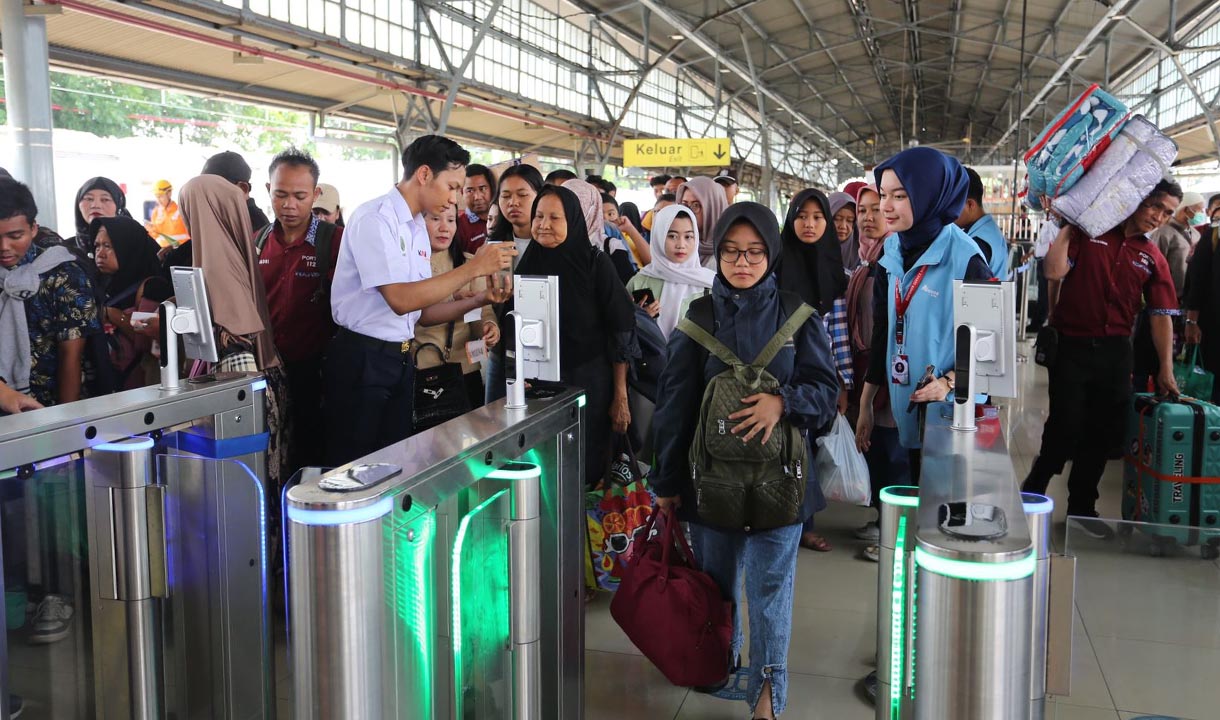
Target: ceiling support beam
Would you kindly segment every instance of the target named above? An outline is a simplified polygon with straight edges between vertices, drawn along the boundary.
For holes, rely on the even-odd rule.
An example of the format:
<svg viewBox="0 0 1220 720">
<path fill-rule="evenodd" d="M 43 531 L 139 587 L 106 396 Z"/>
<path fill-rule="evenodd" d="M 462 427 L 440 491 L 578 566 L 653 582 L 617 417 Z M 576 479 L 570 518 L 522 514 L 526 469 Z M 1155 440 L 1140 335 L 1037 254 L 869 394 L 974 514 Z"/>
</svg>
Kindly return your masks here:
<svg viewBox="0 0 1220 720">
<path fill-rule="evenodd" d="M 490 7 L 474 35 L 470 46 L 467 50 L 460 65 L 451 72 L 449 84 L 438 125 L 438 134 L 444 134 L 447 129 L 449 118 L 466 73 L 477 54 L 483 40 L 493 23 L 504 0 L 492 0 Z"/>
<path fill-rule="evenodd" d="M 648 7 L 654 15 L 684 34 L 692 42 L 709 55 L 720 58 L 721 64 L 746 82 L 753 82 L 748 69 L 729 57 L 721 57 L 721 51 L 712 41 L 700 34 L 692 32 L 693 28 L 659 0 L 639 0 L 640 3 Z M 795 120 L 809 127 L 817 137 L 836 150 L 846 159 L 858 165 L 862 165 L 861 160 L 825 130 L 816 124 L 770 87 L 760 82 L 755 88 L 757 92 L 764 94 L 778 106 L 790 113 Z"/>
<path fill-rule="evenodd" d="M 1214 111 L 1210 104 L 1204 99 L 1196 83 L 1181 61 L 1178 51 L 1145 29 L 1129 17 L 1124 16 L 1123 20 L 1156 47 L 1169 56 L 1178 72 L 1181 81 L 1188 88 L 1198 104 L 1207 122 L 1208 128 L 1214 143 L 1217 159 L 1220 159 L 1220 132 L 1217 128 L 1217 119 Z M 1171 38 L 1175 28 L 1175 24 L 1171 16 L 1170 31 Z"/>
<path fill-rule="evenodd" d="M 1122 15 L 1131 5 L 1134 0 L 1114 0 L 1105 13 L 1078 44 L 1075 49 L 1060 65 L 1051 77 L 1035 95 L 995 143 L 988 150 L 988 155 L 993 155 L 1017 129 L 1039 106 L 1043 104 L 1061 78 L 1068 73 L 1068 65 L 1078 62 L 1115 19 L 1117 15 Z M 1020 87 L 1019 82 L 1005 102 L 1007 106 Z M 1068 0 L 1060 17 L 1061 21 L 1072 0 Z"/>
</svg>

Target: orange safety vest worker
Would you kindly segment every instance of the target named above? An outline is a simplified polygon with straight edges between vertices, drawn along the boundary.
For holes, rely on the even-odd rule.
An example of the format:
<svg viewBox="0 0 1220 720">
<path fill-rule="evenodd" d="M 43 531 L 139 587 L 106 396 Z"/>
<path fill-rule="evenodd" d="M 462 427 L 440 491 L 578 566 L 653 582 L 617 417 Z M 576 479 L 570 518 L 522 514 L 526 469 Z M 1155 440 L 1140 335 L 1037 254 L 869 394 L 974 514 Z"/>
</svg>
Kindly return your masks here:
<svg viewBox="0 0 1220 720">
<path fill-rule="evenodd" d="M 159 200 L 163 195 L 168 202 L 163 206 L 158 202 L 152 213 L 151 219 L 145 226 L 151 237 L 163 248 L 178 247 L 190 239 L 178 205 L 169 196 L 173 189 L 168 180 L 160 180 L 154 187 Z"/>
</svg>

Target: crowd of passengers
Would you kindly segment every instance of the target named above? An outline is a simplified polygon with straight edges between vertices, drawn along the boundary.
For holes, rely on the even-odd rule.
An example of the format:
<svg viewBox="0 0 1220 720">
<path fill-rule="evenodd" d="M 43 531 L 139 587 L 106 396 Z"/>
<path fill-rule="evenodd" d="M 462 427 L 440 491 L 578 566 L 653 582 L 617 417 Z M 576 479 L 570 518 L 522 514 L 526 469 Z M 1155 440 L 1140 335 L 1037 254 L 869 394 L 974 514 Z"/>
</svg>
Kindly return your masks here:
<svg viewBox="0 0 1220 720">
<path fill-rule="evenodd" d="M 798 523 L 743 533 L 701 523 L 687 460 L 705 387 L 725 366 L 678 326 L 696 300 L 711 310 L 711 335 L 740 358 L 754 358 L 800 304 L 813 310 L 767 367 L 779 389 L 743 398 L 733 431 L 746 443 L 764 442 L 782 422 L 794 423 L 810 446 L 844 414 L 869 467 L 875 503 L 882 487 L 920 482 L 920 406 L 945 399 L 954 390 L 953 280 L 1010 280 L 1010 246 L 984 208 L 984 185 L 978 173 L 933 148 L 909 148 L 880 164 L 869 179 L 832 192 L 810 187 L 794 194 L 782 219 L 762 204 L 739 200 L 733 175 L 652 177 L 653 207 L 618 202 L 613 182 L 517 163 L 495 174 L 448 137 L 420 137 L 402 152 L 402 181 L 343 217 L 337 188 L 321 183 L 318 162 L 293 147 L 276 155 L 266 172 L 272 218 L 251 197 L 253 171 L 237 152 L 219 153 L 180 188 L 156 184 L 157 203 L 148 222 L 133 220 L 121 185 L 105 176 L 87 180 L 76 195 L 75 229 L 63 236 L 39 222 L 37 202 L 27 187 L 3 172 L 0 187 L 0 414 L 19 413 L 159 382 L 158 304 L 172 296 L 171 267 L 200 267 L 206 279 L 220 361 L 212 367 L 187 362 L 181 372 L 249 371 L 268 378 L 269 478 L 280 489 L 300 467 L 342 465 L 430 426 L 415 405 L 416 374 L 443 365 L 458 365 L 467 409 L 503 397 L 513 274 L 559 277 L 561 380 L 587 390 L 584 480 L 590 486 L 603 479 L 619 434 L 646 451 L 658 505 L 691 522 L 695 553 L 729 598 L 748 601 L 750 667 L 725 670 L 746 675 L 746 700 L 756 718 L 776 718 L 787 704 L 786 662 L 798 550 L 831 551 L 813 520 L 826 505 L 816 477 L 809 473 Z M 1190 342 L 1220 344 L 1220 279 L 1212 281 L 1216 231 L 1202 214 L 1203 198 L 1163 181 L 1134 215 L 1101 237 L 1090 238 L 1051 215 L 1037 253 L 1059 299 L 1046 320 L 1063 335 L 1060 361 L 1051 371 L 1051 408 L 1040 457 L 1025 484 L 1037 492 L 1072 459 L 1069 512 L 1093 518 L 1102 469 L 1118 445 L 1133 373 L 1132 331 L 1140 317 L 1149 330 L 1147 376 L 1163 390 L 1175 390 L 1170 357 L 1176 332 Z M 653 323 L 669 344 L 654 403 L 640 399 L 627 382 L 641 323 Z M 864 559 L 878 560 L 876 522 L 858 529 Z M 33 624 L 52 640 L 63 630 L 62 605 Z M 738 619 L 733 651 L 740 658 L 745 621 Z M 1208 208 L 1220 221 L 1220 196 Z"/>
</svg>

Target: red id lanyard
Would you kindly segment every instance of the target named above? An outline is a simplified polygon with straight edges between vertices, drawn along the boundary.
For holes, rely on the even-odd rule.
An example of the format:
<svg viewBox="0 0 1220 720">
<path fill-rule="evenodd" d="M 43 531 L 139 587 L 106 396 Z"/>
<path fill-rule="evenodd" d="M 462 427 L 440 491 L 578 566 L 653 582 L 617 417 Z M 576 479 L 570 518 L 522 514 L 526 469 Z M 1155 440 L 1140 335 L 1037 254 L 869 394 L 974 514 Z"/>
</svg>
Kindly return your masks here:
<svg viewBox="0 0 1220 720">
<path fill-rule="evenodd" d="M 895 336 L 896 344 L 900 354 L 904 344 L 905 326 L 905 314 L 929 267 L 926 265 L 921 267 L 914 277 L 912 282 L 905 294 L 900 294 L 901 278 L 896 279 L 894 291 L 895 311 L 896 315 Z"/>
</svg>

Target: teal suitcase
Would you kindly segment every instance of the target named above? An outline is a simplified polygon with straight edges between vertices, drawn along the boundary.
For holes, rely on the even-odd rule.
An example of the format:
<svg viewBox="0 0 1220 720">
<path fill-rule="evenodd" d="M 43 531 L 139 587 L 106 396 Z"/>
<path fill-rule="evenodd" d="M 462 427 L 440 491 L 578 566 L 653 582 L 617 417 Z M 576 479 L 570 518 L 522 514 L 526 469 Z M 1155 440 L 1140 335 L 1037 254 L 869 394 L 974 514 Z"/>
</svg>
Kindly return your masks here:
<svg viewBox="0 0 1220 720">
<path fill-rule="evenodd" d="M 1123 519 L 1160 525 L 1143 529 L 1145 533 L 1157 539 L 1151 546 L 1151 553 L 1162 554 L 1167 544 L 1198 545 L 1204 558 L 1220 557 L 1220 484 L 1207 480 L 1220 481 L 1220 408 L 1207 402 L 1183 397 L 1175 401 L 1148 394 L 1135 394 L 1128 432 L 1128 451 L 1124 471 Z"/>
</svg>

